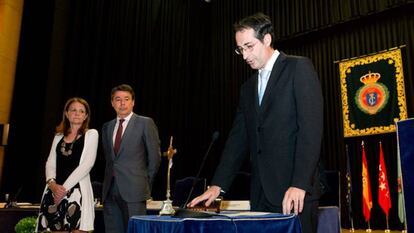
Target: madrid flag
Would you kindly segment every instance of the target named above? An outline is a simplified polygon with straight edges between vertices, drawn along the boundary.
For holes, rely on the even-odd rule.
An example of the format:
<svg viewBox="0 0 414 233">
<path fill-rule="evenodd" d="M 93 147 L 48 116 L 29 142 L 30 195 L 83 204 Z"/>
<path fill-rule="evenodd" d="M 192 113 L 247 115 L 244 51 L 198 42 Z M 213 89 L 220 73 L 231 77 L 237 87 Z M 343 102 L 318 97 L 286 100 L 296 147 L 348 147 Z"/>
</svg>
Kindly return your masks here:
<svg viewBox="0 0 414 233">
<path fill-rule="evenodd" d="M 362 192 L 362 198 L 363 214 L 365 218 L 365 220 L 367 223 L 370 219 L 372 204 L 372 197 L 370 184 L 370 180 L 369 176 L 368 167 L 364 145 L 364 142 L 362 142 L 362 183 L 363 187 Z"/>
<path fill-rule="evenodd" d="M 388 181 L 385 162 L 381 142 L 380 143 L 380 154 L 379 173 L 379 177 L 378 198 L 378 202 L 380 206 L 384 212 L 386 216 L 388 216 L 389 210 L 391 207 L 391 201 L 388 183 Z"/>
</svg>

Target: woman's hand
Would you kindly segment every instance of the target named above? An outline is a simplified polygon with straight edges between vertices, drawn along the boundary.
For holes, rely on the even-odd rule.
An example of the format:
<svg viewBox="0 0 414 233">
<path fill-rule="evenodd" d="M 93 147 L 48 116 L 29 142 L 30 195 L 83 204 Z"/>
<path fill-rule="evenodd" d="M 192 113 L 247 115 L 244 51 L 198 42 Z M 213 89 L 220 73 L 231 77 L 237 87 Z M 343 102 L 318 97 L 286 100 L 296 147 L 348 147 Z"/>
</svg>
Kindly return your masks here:
<svg viewBox="0 0 414 233">
<path fill-rule="evenodd" d="M 49 184 L 49 190 L 50 188 L 52 192 L 54 197 L 54 202 L 56 205 L 59 204 L 64 197 L 67 193 L 66 189 L 64 188 L 65 187 L 54 182 L 53 182 Z"/>
</svg>

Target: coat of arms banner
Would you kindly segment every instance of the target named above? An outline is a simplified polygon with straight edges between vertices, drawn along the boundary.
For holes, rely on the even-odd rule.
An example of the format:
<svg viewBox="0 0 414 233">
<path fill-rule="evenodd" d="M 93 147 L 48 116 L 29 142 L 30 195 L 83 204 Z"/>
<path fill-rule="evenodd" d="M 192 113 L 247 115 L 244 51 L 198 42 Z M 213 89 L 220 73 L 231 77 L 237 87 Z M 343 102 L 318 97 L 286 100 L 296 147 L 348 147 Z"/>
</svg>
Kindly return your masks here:
<svg viewBox="0 0 414 233">
<path fill-rule="evenodd" d="M 339 62 L 339 69 L 341 82 L 341 94 L 343 115 L 344 137 L 350 137 L 395 132 L 396 128 L 395 123 L 400 120 L 407 119 L 407 113 L 402 60 L 401 53 L 401 49 L 397 48 L 383 52 Z"/>
</svg>

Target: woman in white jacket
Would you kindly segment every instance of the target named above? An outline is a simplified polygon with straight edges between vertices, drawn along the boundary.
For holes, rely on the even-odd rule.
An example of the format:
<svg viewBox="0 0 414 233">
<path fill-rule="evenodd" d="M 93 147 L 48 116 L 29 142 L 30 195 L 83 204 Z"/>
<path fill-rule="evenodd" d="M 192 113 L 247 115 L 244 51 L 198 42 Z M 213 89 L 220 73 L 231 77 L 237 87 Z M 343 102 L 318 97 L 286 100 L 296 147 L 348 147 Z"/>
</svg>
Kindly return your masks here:
<svg viewBox="0 0 414 233">
<path fill-rule="evenodd" d="M 88 129 L 90 118 L 90 109 L 88 103 L 82 98 L 75 97 L 68 100 L 64 106 L 62 121 L 56 129 L 56 133 L 53 141 L 48 159 L 46 163 L 46 186 L 42 198 L 39 215 L 37 223 L 37 231 L 49 230 L 53 232 L 87 232 L 93 230 L 94 220 L 94 200 L 92 187 L 89 174 L 95 162 L 99 137 L 96 129 Z"/>
</svg>

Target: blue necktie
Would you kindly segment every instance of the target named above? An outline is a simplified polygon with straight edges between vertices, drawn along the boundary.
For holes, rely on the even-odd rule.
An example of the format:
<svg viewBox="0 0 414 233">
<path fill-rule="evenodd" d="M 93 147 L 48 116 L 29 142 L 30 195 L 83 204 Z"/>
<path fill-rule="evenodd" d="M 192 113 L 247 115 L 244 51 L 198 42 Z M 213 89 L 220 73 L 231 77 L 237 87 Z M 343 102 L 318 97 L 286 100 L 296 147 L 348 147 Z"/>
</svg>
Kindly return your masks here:
<svg viewBox="0 0 414 233">
<path fill-rule="evenodd" d="M 261 105 L 261 103 L 266 87 L 266 83 L 265 81 L 269 72 L 268 70 L 262 70 L 259 75 L 259 90 L 258 95 L 259 101 L 259 105 Z"/>
</svg>

